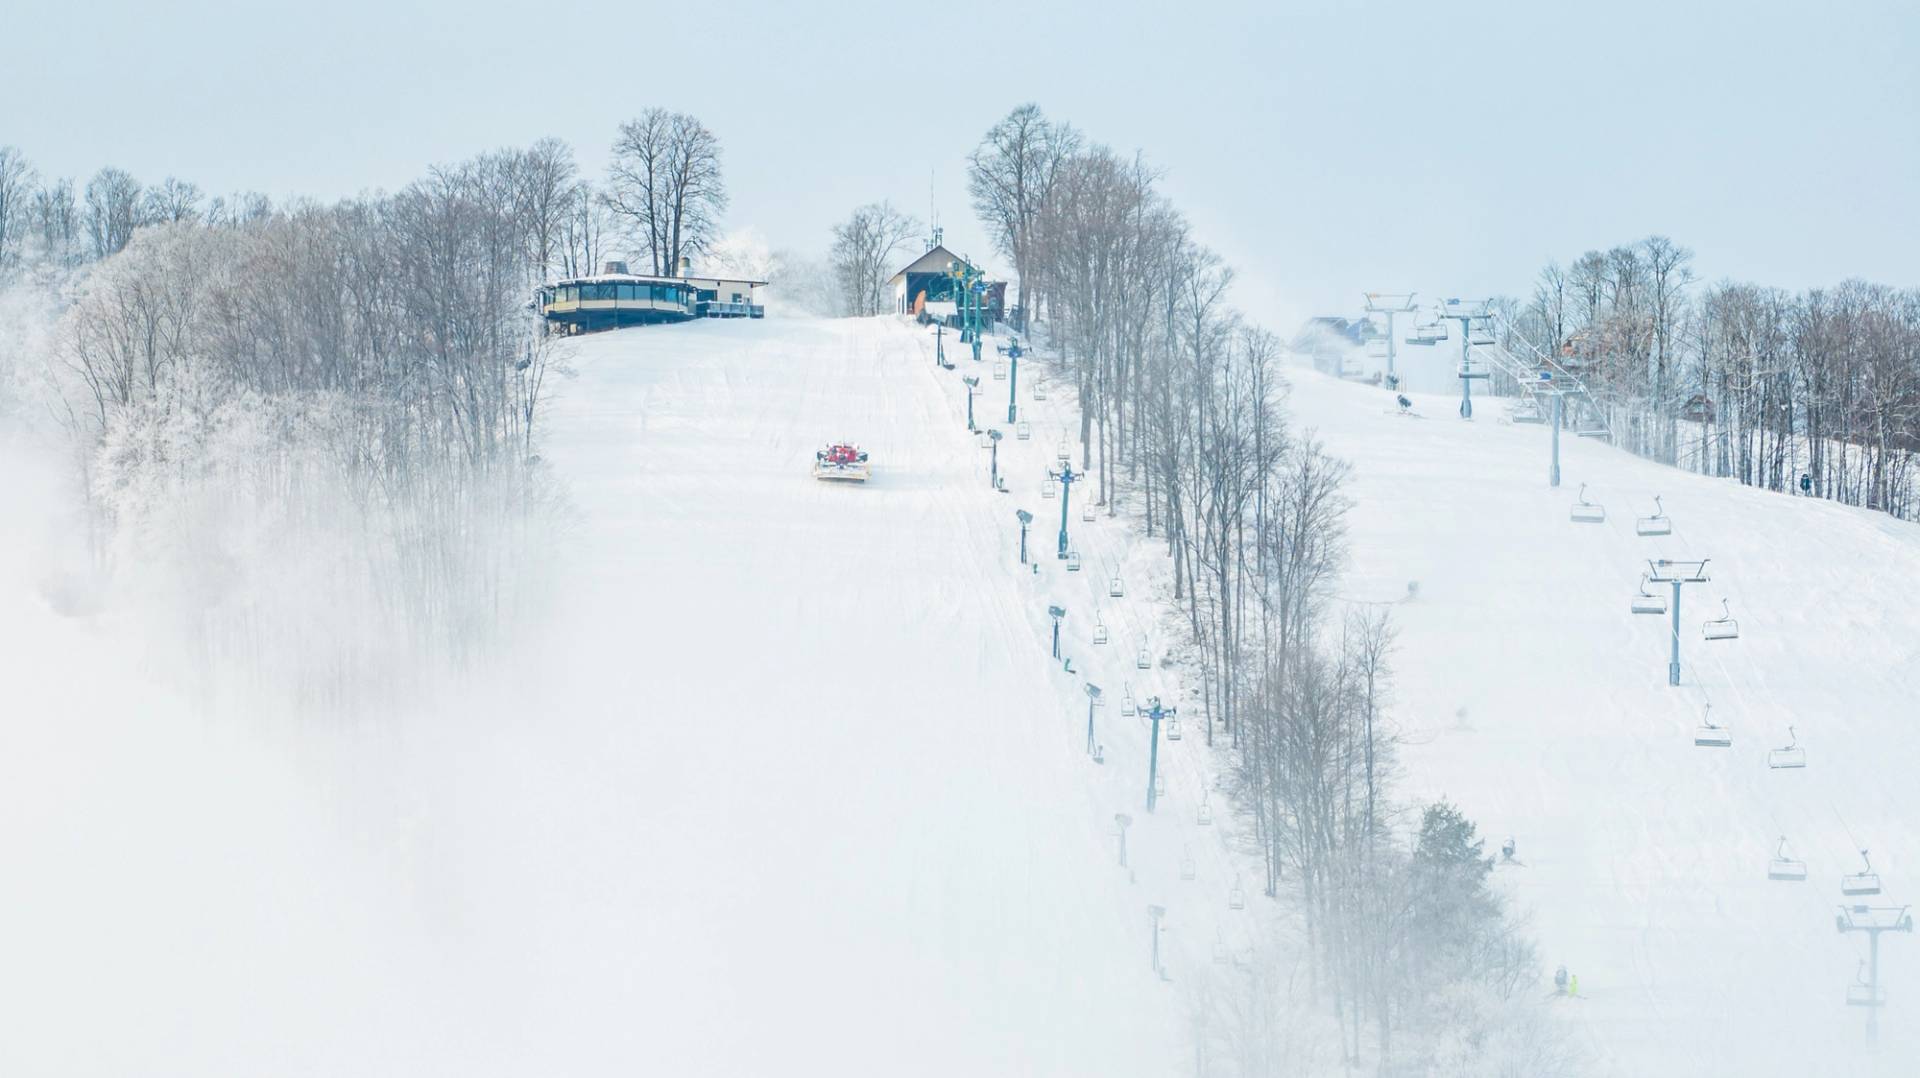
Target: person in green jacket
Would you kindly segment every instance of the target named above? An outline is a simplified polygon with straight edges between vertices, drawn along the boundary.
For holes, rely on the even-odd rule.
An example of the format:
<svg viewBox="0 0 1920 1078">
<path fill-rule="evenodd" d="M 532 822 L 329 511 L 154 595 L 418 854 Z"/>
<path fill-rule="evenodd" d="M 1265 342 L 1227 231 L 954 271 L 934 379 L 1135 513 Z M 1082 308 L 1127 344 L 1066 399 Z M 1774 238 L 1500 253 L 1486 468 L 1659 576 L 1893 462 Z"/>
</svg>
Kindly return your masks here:
<svg viewBox="0 0 1920 1078">
<path fill-rule="evenodd" d="M 1577 997 L 1579 984 L 1577 974 L 1570 976 L 1568 988 L 1568 995 L 1571 997 Z"/>
</svg>

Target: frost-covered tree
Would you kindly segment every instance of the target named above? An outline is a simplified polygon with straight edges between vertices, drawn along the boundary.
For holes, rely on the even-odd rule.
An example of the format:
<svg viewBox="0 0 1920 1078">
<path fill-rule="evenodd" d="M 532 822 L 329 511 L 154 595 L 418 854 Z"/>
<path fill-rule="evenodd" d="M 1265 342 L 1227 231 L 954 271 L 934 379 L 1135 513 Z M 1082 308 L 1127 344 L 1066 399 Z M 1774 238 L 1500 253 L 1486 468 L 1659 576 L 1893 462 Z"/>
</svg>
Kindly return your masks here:
<svg viewBox="0 0 1920 1078">
<path fill-rule="evenodd" d="M 11 146 L 0 146 L 0 275 L 19 262 L 31 228 L 31 203 L 36 177 L 35 172 L 19 150 Z"/>
<path fill-rule="evenodd" d="M 140 222 L 142 186 L 130 175 L 119 169 L 108 167 L 99 171 L 88 183 L 85 192 L 85 224 L 95 258 L 104 258 L 125 248 Z"/>
</svg>

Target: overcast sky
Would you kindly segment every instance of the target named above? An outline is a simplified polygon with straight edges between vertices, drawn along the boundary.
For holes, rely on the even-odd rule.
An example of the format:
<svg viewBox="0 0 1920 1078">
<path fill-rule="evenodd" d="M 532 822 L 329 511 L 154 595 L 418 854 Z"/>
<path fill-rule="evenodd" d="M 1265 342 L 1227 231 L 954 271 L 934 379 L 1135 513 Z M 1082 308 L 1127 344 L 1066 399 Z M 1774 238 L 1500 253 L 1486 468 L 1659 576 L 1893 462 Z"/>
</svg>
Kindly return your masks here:
<svg viewBox="0 0 1920 1078">
<path fill-rule="evenodd" d="M 999 268 L 965 202 L 964 157 L 994 120 L 1028 99 L 1116 149 L 1144 151 L 1201 236 L 1240 270 L 1239 304 L 1281 329 L 1303 314 L 1351 312 L 1362 289 L 1468 296 L 1524 292 L 1541 264 L 1659 231 L 1697 250 L 1699 273 L 1799 288 L 1855 277 L 1920 286 L 1920 0 L 1503 2 L 1029 3 L 389 3 L 268 4 L 97 0 L 82 11 L 48 6 L 8 16 L 0 44 L 0 144 L 19 145 L 44 173 L 84 178 L 109 163 L 149 181 L 176 174 L 214 193 L 246 189 L 329 198 L 407 183 L 433 164 L 552 134 L 571 142 L 589 175 L 600 174 L 618 122 L 653 104 L 694 112 L 722 137 L 733 202 L 726 225 L 757 229 L 775 246 L 822 252 L 830 225 L 857 202 L 886 198 L 924 218 L 935 209 L 955 246 Z"/>
</svg>

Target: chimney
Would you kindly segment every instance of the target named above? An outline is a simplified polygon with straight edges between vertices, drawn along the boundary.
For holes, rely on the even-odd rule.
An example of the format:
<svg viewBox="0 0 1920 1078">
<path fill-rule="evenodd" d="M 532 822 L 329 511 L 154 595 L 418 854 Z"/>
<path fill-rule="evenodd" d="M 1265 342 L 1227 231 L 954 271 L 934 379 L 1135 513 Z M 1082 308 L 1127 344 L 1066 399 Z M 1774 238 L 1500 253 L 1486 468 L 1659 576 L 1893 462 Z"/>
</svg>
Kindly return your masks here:
<svg viewBox="0 0 1920 1078">
<path fill-rule="evenodd" d="M 683 256 L 680 260 L 680 276 L 684 278 L 691 278 L 691 266 L 689 257 Z"/>
<path fill-rule="evenodd" d="M 603 263 L 602 273 L 609 275 L 617 274 L 622 275 L 628 275 L 628 269 L 627 263 L 623 261 L 610 260 Z"/>
</svg>

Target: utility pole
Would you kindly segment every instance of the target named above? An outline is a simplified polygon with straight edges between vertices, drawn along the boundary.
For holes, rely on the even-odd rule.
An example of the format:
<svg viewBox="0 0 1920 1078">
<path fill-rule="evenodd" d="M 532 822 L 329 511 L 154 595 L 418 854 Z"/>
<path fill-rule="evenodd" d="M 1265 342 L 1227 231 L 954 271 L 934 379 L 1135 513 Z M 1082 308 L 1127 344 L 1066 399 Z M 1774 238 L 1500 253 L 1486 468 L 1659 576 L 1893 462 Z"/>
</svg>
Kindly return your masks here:
<svg viewBox="0 0 1920 1078">
<path fill-rule="evenodd" d="M 951 367 L 946 360 L 944 353 L 944 343 L 943 338 L 944 324 L 936 322 L 936 366 L 943 368 Z"/>
<path fill-rule="evenodd" d="M 1849 986 L 1846 1004 L 1868 1008 L 1866 1035 L 1869 1048 L 1877 1046 L 1879 1012 L 1885 1005 L 1885 994 L 1879 983 L 1878 971 L 1879 937 L 1886 932 L 1902 932 L 1911 934 L 1915 929 L 1909 907 L 1872 907 L 1865 905 L 1841 906 L 1836 919 L 1836 929 L 1842 934 L 1857 932 L 1867 934 L 1869 941 L 1868 975 L 1864 983 Z"/>
<path fill-rule="evenodd" d="M 1682 588 L 1683 584 L 1708 582 L 1706 571 L 1707 560 L 1691 561 L 1678 561 L 1667 559 L 1649 560 L 1650 573 L 1647 581 L 1655 583 L 1669 583 L 1672 587 L 1671 614 L 1671 650 L 1668 674 L 1670 686 L 1678 686 L 1680 682 L 1680 629 Z"/>
<path fill-rule="evenodd" d="M 1177 709 L 1162 707 L 1160 699 L 1155 695 L 1147 701 L 1149 707 L 1145 709 L 1145 713 L 1151 720 L 1149 771 L 1146 803 L 1147 811 L 1154 812 L 1157 801 L 1157 750 L 1160 739 L 1160 725 L 1163 718 L 1171 718 L 1177 715 Z"/>
<path fill-rule="evenodd" d="M 1066 611 L 1063 607 L 1056 605 L 1050 605 L 1048 609 L 1052 620 L 1052 658 L 1061 659 L 1060 642 L 1060 622 L 1066 615 Z"/>
<path fill-rule="evenodd" d="M 1384 313 L 1387 320 L 1387 360 L 1386 375 L 1387 389 L 1397 388 L 1397 374 L 1395 368 L 1396 347 L 1397 343 L 1393 319 L 1399 313 L 1408 313 L 1417 310 L 1413 293 L 1403 294 L 1370 293 L 1363 293 L 1366 300 L 1365 310 L 1370 313 Z"/>
<path fill-rule="evenodd" d="M 1063 461 L 1060 472 L 1048 471 L 1049 480 L 1058 480 L 1062 487 L 1061 505 L 1062 511 L 1058 540 L 1057 559 L 1066 559 L 1068 550 L 1068 518 L 1071 484 L 1084 478 L 1085 472 L 1075 473 L 1069 461 Z"/>
<path fill-rule="evenodd" d="M 1019 554 L 1020 564 L 1027 564 L 1028 560 L 1027 553 L 1027 542 L 1028 530 L 1033 518 L 1031 513 L 1025 510 L 1016 510 L 1016 517 L 1020 526 L 1020 541 Z"/>
</svg>

